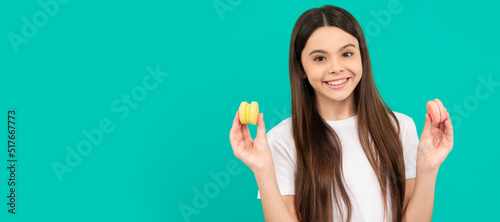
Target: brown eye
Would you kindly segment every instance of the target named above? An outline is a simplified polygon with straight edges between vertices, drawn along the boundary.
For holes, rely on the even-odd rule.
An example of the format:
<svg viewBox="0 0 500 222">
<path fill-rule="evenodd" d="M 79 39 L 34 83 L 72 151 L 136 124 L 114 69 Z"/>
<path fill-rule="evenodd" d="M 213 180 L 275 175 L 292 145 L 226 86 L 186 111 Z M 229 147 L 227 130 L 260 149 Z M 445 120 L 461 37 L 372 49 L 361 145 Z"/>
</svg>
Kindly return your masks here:
<svg viewBox="0 0 500 222">
<path fill-rule="evenodd" d="M 317 58 L 316 56 L 314 60 L 317 61 L 322 61 L 326 59 L 326 58 L 322 56 L 318 56 Z"/>
<path fill-rule="evenodd" d="M 345 57 L 351 57 L 353 53 L 351 52 L 347 52 L 342 55 Z M 349 54 L 349 55 L 348 56 L 348 54 Z"/>
</svg>

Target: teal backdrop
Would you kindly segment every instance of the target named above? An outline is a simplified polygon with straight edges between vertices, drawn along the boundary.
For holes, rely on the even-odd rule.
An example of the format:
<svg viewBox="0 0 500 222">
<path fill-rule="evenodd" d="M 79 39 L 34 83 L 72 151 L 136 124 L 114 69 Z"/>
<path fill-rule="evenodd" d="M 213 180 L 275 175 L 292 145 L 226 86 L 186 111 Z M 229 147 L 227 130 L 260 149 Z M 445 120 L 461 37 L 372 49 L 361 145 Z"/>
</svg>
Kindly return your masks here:
<svg viewBox="0 0 500 222">
<path fill-rule="evenodd" d="M 291 31 L 296 20 L 306 9 L 331 4 L 345 8 L 357 18 L 367 36 L 375 80 L 379 91 L 392 110 L 406 114 L 415 120 L 419 136 L 422 130 L 427 101 L 439 98 L 449 110 L 454 127 L 455 146 L 439 170 L 436 187 L 433 221 L 492 221 L 498 219 L 500 170 L 498 159 L 500 154 L 499 135 L 500 81 L 498 27 L 498 3 L 483 0 L 474 2 L 389 0 L 373 1 L 274 1 L 254 0 L 156 1 L 99 1 L 53 0 L 25 1 L 0 2 L 0 96 L 3 132 L 0 153 L 0 221 L 264 221 L 261 203 L 257 198 L 257 185 L 252 171 L 234 156 L 229 141 L 229 131 L 236 111 L 242 101 L 258 101 L 268 130 L 291 115 L 290 89 L 288 71 L 288 54 Z M 15 110 L 15 132 L 8 128 L 9 110 Z M 14 134 L 15 147 L 8 147 L 10 133 Z M 255 138 L 256 126 L 251 125 L 251 135 Z"/>
</svg>

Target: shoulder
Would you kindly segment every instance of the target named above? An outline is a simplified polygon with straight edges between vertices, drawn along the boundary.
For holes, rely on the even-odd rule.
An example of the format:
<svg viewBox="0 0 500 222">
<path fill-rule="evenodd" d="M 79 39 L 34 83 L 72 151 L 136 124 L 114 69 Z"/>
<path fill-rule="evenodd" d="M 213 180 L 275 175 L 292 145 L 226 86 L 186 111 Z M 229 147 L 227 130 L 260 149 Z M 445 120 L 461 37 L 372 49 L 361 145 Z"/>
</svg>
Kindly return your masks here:
<svg viewBox="0 0 500 222">
<path fill-rule="evenodd" d="M 270 130 L 268 132 L 266 135 L 268 139 L 272 139 L 278 141 L 283 140 L 287 140 L 291 138 L 293 138 L 292 125 L 292 121 L 291 117 L 290 117 L 283 120 L 275 126 Z"/>
<path fill-rule="evenodd" d="M 402 139 L 403 145 L 404 147 L 418 145 L 418 135 L 415 122 L 414 121 L 411 117 L 402 113 L 396 112 L 392 111 L 396 116 L 398 119 L 401 130 L 400 137 Z"/>
<path fill-rule="evenodd" d="M 407 115 L 397 112 L 392 111 L 398 119 L 401 129 L 400 137 L 402 144 L 405 167 L 405 175 L 406 179 L 411 179 L 416 177 L 416 163 L 418 147 L 419 143 L 419 139 L 416 127 L 413 119 Z"/>
<path fill-rule="evenodd" d="M 413 121 L 413 119 L 407 115 L 399 112 L 393 111 L 393 112 L 396 116 L 400 122 L 404 122 L 405 123 Z"/>
<path fill-rule="evenodd" d="M 285 119 L 275 126 L 266 134 L 271 151 L 276 162 L 280 158 L 284 158 L 294 163 L 296 151 L 295 148 L 295 144 L 293 136 L 292 125 L 292 120 L 290 116 L 289 118 Z"/>
<path fill-rule="evenodd" d="M 392 111 L 395 115 L 398 120 L 399 124 L 401 129 L 404 130 L 409 127 L 414 127 L 415 125 L 414 120 L 410 117 L 409 116 L 399 112 L 393 111 Z"/>
</svg>

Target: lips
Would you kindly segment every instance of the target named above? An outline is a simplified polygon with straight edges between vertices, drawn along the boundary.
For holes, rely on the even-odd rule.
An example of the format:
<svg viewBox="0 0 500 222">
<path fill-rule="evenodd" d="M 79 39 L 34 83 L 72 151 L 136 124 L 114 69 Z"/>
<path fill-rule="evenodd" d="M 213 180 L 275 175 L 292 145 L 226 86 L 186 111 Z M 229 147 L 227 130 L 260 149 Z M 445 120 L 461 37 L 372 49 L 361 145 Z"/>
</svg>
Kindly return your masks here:
<svg viewBox="0 0 500 222">
<path fill-rule="evenodd" d="M 331 80 L 324 81 L 324 82 L 328 82 L 342 80 L 347 79 L 352 77 L 342 77 L 344 78 L 340 78 Z"/>
<path fill-rule="evenodd" d="M 348 77 L 346 78 L 342 78 L 334 80 L 335 81 L 346 79 L 348 80 L 343 83 L 338 85 L 331 85 L 326 82 L 331 82 L 329 81 L 325 81 L 324 83 L 328 88 L 335 89 L 340 89 L 345 87 L 349 82 L 351 78 L 352 77 Z"/>
</svg>

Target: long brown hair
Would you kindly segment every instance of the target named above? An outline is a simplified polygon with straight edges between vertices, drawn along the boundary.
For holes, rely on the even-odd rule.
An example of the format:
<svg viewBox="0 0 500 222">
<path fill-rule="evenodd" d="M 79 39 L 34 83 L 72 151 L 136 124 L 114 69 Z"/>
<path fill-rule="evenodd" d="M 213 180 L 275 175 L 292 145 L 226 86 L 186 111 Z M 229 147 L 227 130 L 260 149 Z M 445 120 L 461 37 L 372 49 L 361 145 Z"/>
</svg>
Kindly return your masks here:
<svg viewBox="0 0 500 222">
<path fill-rule="evenodd" d="M 336 26 L 358 39 L 361 54 L 363 75 L 354 91 L 355 104 L 358 115 L 358 132 L 363 149 L 374 171 L 378 178 L 384 203 L 389 197 L 393 221 L 401 221 L 405 189 L 405 172 L 402 145 L 399 135 L 400 131 L 399 122 L 382 98 L 375 85 L 372 73 L 371 64 L 364 34 L 357 20 L 348 12 L 340 7 L 327 5 L 308 10 L 299 17 L 293 28 L 290 45 L 289 70 L 291 88 L 293 137 L 295 142 L 297 154 L 297 169 L 295 185 L 295 206 L 297 215 L 300 221 L 304 222 L 308 221 L 329 222 L 333 220 L 333 201 L 340 210 L 342 200 L 347 210 L 347 221 L 351 221 L 352 211 L 352 205 L 344 184 L 342 164 L 342 150 L 340 140 L 335 132 L 318 113 L 314 90 L 306 78 L 302 78 L 305 74 L 301 61 L 301 53 L 308 39 L 317 28 L 324 26 Z M 384 216 L 387 216 L 388 206 L 384 204 Z M 345 217 L 344 212 L 340 212 L 343 221 Z M 391 124 L 391 116 L 396 125 Z"/>
</svg>

